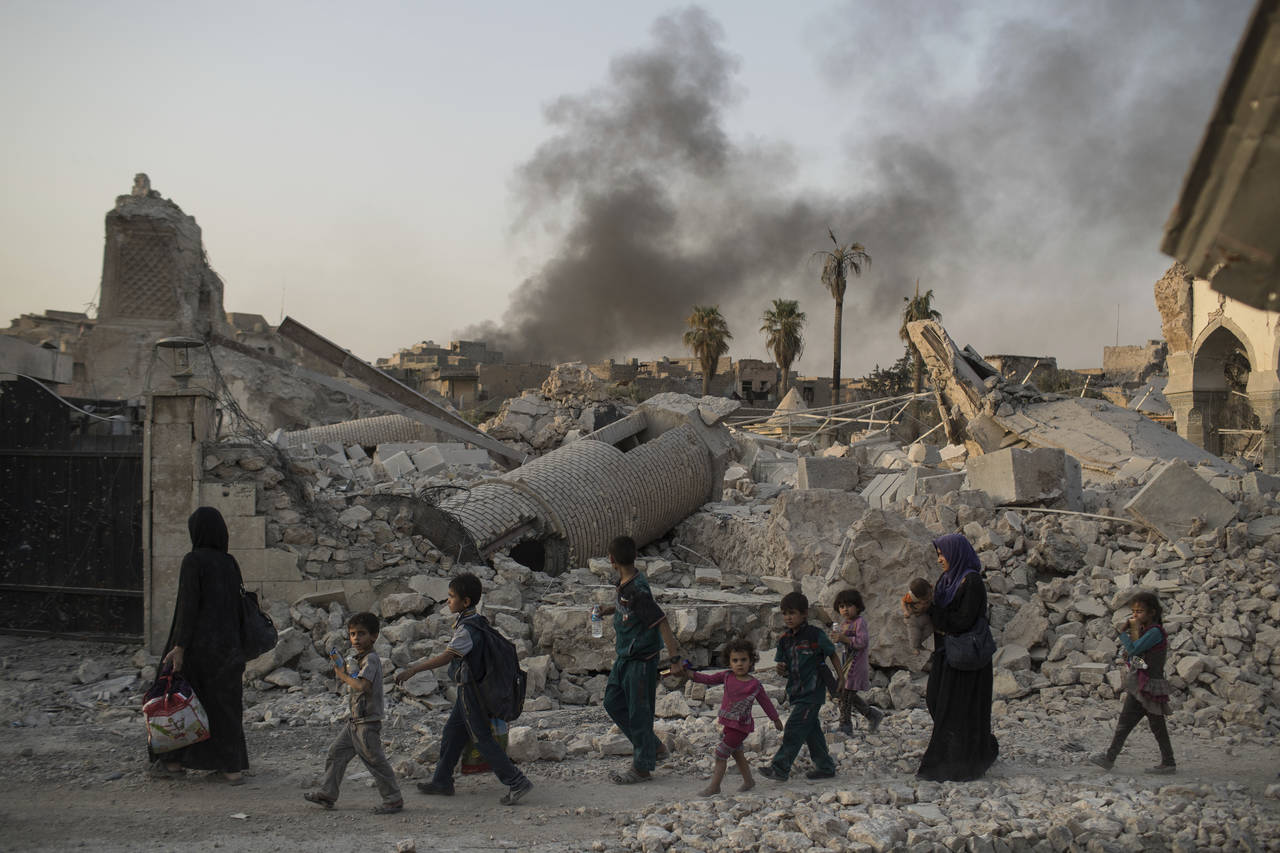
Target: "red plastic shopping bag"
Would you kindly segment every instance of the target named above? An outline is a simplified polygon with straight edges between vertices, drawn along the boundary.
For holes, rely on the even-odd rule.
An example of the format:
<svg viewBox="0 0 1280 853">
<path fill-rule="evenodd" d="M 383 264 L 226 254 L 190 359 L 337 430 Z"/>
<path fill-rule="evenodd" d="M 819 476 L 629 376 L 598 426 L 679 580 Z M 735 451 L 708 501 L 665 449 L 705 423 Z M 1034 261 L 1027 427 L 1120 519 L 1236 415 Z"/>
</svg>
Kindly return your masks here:
<svg viewBox="0 0 1280 853">
<path fill-rule="evenodd" d="M 148 735 L 148 742 L 153 753 L 165 753 L 203 741 L 210 737 L 207 714 L 189 684 L 181 676 L 166 672 L 160 675 L 145 696 L 142 708 Z"/>
</svg>

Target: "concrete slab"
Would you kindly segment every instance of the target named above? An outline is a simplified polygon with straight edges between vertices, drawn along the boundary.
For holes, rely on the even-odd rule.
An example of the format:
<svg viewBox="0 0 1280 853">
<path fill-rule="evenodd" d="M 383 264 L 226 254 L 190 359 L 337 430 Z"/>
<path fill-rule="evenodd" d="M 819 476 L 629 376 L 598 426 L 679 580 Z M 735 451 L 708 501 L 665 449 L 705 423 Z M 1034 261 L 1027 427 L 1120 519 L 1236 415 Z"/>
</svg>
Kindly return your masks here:
<svg viewBox="0 0 1280 853">
<path fill-rule="evenodd" d="M 381 464 L 388 476 L 394 479 L 399 479 L 415 471 L 415 464 L 406 452 L 400 451 L 382 460 Z"/>
<path fill-rule="evenodd" d="M 958 471 L 918 477 L 913 494 L 918 495 L 929 495 L 938 496 L 960 490 L 963 486 L 967 474 L 962 471 Z"/>
<path fill-rule="evenodd" d="M 834 489 L 845 491 L 856 489 L 859 479 L 859 466 L 856 459 L 837 457 L 802 457 L 798 460 L 797 475 L 797 489 Z"/>
<path fill-rule="evenodd" d="M 1055 508 L 1081 511 L 1083 503 L 1080 463 L 1061 450 L 1049 448 L 1006 448 L 998 451 L 971 458 L 967 466 L 969 488 L 986 492 L 995 503 L 1010 505 L 1042 505 Z"/>
<path fill-rule="evenodd" d="M 431 474 L 444 469 L 447 465 L 441 452 L 437 446 L 432 446 L 411 455 L 411 459 L 418 471 L 424 474 Z"/>
<path fill-rule="evenodd" d="M 892 502 L 905 476 L 901 473 L 891 472 L 876 476 L 861 494 L 871 508 L 883 509 Z"/>
<path fill-rule="evenodd" d="M 1241 482 L 1242 491 L 1246 494 L 1257 494 L 1272 493 L 1280 491 L 1280 477 L 1255 471 L 1245 475 Z"/>
<path fill-rule="evenodd" d="M 446 464 L 452 466 L 468 465 L 484 467 L 491 467 L 491 459 L 485 450 L 471 449 L 454 445 L 442 445 L 437 448 L 440 452 Z"/>
<path fill-rule="evenodd" d="M 1236 517 L 1236 507 L 1223 497 L 1209 484 L 1181 461 L 1174 461 L 1165 465 L 1125 506 L 1125 510 L 1139 520 L 1156 530 L 1169 541 L 1189 536 L 1194 529 L 1201 528 L 1207 531 L 1221 527 Z"/>
</svg>

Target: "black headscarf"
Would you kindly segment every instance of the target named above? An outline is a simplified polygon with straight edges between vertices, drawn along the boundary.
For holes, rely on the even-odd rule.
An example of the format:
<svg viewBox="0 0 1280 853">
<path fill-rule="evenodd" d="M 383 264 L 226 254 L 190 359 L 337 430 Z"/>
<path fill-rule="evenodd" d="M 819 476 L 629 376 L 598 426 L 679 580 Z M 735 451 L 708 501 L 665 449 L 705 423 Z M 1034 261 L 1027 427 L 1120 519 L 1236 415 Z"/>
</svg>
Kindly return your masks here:
<svg viewBox="0 0 1280 853">
<path fill-rule="evenodd" d="M 942 607 L 948 605 L 956 594 L 964 578 L 969 574 L 982 572 L 982 568 L 980 560 L 969 541 L 961 534 L 954 533 L 941 536 L 933 540 L 933 544 L 937 550 L 947 560 L 948 568 L 935 583 L 934 602 Z"/>
<path fill-rule="evenodd" d="M 225 521 L 219 511 L 212 507 L 203 506 L 196 509 L 189 518 L 188 527 L 193 548 L 209 548 L 224 552 L 228 551 L 229 535 Z"/>
</svg>

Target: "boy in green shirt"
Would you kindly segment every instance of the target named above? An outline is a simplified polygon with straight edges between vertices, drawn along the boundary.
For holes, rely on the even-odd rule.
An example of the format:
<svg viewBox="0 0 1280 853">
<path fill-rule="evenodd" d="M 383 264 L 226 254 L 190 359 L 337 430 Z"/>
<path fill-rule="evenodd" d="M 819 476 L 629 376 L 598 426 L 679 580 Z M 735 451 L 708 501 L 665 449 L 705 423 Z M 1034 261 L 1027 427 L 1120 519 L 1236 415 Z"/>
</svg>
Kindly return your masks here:
<svg viewBox="0 0 1280 853">
<path fill-rule="evenodd" d="M 632 538 L 620 535 L 609 544 L 609 559 L 619 578 L 616 593 L 616 604 L 602 608 L 602 615 L 614 615 L 616 658 L 609 677 L 604 697 L 605 710 L 633 745 L 633 763 L 624 771 L 609 774 L 616 784 L 631 784 L 650 780 L 657 759 L 665 753 L 653 731 L 654 713 L 661 644 L 665 643 L 672 672 L 681 672 L 675 640 L 664 613 L 653 598 L 646 577 L 635 567 L 636 545 Z"/>
<path fill-rule="evenodd" d="M 808 599 L 803 593 L 793 592 L 782 597 L 780 606 L 786 630 L 779 639 L 775 656 L 778 674 L 787 676 L 786 694 L 792 708 L 784 729 L 781 744 L 770 764 L 760 769 L 760 774 L 774 781 L 786 781 L 801 747 L 806 745 L 815 767 L 805 775 L 810 779 L 822 779 L 835 777 L 835 765 L 830 755 L 818 713 L 825 699 L 826 688 L 819 669 L 825 665 L 823 659 L 828 657 L 836 673 L 840 671 L 834 646 L 825 631 L 807 623 Z"/>
</svg>

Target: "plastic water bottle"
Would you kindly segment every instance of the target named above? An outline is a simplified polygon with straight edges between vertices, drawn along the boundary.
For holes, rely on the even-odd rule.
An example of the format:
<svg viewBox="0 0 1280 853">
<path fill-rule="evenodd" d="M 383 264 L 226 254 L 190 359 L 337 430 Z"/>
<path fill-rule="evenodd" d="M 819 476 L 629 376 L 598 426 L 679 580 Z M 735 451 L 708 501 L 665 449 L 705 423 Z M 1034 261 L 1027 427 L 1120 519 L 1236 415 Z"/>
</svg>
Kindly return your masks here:
<svg viewBox="0 0 1280 853">
<path fill-rule="evenodd" d="M 594 605 L 590 614 L 591 634 L 593 638 L 601 638 L 603 635 L 603 618 L 600 605 Z"/>
</svg>

